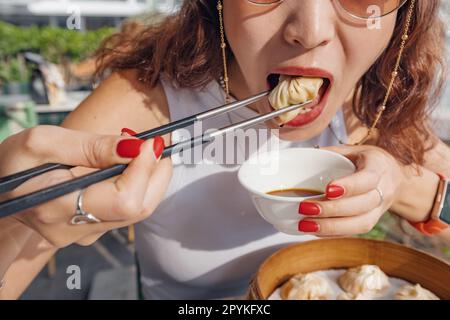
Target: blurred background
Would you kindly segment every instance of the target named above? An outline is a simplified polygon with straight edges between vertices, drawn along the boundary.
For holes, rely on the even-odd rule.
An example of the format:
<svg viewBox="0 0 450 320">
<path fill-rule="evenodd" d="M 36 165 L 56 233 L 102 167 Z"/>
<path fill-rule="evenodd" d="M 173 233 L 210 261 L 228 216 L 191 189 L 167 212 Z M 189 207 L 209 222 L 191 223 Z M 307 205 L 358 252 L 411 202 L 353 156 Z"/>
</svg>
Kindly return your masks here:
<svg viewBox="0 0 450 320">
<path fill-rule="evenodd" d="M 167 15 L 176 11 L 182 0 L 0 0 L 0 141 L 21 130 L 41 124 L 58 124 L 93 90 L 93 77 L 95 66 L 92 56 L 104 38 L 116 31 L 139 23 L 150 24 L 161 20 Z M 137 282 L 134 255 L 134 228 L 129 228 L 109 232 L 91 247 L 71 246 L 59 251 L 24 294 L 22 299 L 137 299 Z M 376 228 L 364 237 L 396 241 L 420 248 L 446 259 L 450 259 L 450 248 L 435 239 L 426 239 L 387 213 Z M 450 141 L 450 85 L 448 85 L 443 98 L 433 115 L 434 128 L 443 140 Z M 66 269 L 72 265 L 78 265 L 82 272 L 81 290 L 68 290 Z M 442 0 L 442 17 L 450 25 L 450 0 Z M 448 59 L 450 63 L 450 27 L 447 30 Z"/>
</svg>

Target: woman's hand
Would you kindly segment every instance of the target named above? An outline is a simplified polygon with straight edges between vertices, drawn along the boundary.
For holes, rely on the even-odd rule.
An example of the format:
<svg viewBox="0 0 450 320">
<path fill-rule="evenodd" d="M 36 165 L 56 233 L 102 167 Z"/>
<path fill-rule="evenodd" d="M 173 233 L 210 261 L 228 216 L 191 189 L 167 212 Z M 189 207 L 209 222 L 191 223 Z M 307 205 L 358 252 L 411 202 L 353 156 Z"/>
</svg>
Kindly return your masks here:
<svg viewBox="0 0 450 320">
<path fill-rule="evenodd" d="M 161 199 L 170 176 L 164 172 L 158 172 L 156 164 L 164 148 L 164 140 L 159 137 L 147 142 L 129 137 L 95 135 L 51 126 L 40 126 L 10 137 L 0 145 L 0 177 L 46 163 L 56 163 L 93 168 L 103 168 L 118 164 L 130 164 L 122 175 L 92 186 L 86 189 L 83 196 L 83 209 L 98 218 L 103 222 L 83 225 L 71 225 L 70 222 L 75 213 L 78 192 L 73 193 L 12 216 L 36 231 L 55 247 L 63 247 L 73 243 L 88 245 L 98 239 L 104 232 L 138 222 L 150 215 Z M 6 198 L 12 198 L 74 178 L 74 170 L 57 170 L 29 180 L 11 192 L 6 194 Z"/>
<path fill-rule="evenodd" d="M 343 147 L 330 147 L 325 149 L 339 153 L 350 159 L 355 165 L 357 170 L 354 174 L 332 182 L 328 185 L 326 192 L 326 199 L 319 201 L 303 201 L 299 207 L 299 213 L 306 217 L 299 225 L 299 231 L 324 236 L 341 236 L 363 234 L 369 232 L 376 225 L 380 218 L 393 204 L 406 181 L 404 171 L 395 158 L 381 148 L 370 146 L 345 146 Z"/>
</svg>

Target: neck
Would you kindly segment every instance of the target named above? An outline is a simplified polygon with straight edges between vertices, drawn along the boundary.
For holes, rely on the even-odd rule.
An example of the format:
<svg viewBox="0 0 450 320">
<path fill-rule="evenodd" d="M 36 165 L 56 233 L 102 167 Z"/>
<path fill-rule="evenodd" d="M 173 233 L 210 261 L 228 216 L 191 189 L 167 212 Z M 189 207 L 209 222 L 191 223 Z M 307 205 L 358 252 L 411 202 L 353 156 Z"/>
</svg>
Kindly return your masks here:
<svg viewBox="0 0 450 320">
<path fill-rule="evenodd" d="M 345 101 L 343 105 L 343 111 L 349 144 L 353 144 L 357 143 L 366 137 L 368 131 L 366 126 L 363 125 L 359 119 L 358 119 L 353 111 L 353 96 L 358 93 L 354 89 L 349 95 Z"/>
</svg>

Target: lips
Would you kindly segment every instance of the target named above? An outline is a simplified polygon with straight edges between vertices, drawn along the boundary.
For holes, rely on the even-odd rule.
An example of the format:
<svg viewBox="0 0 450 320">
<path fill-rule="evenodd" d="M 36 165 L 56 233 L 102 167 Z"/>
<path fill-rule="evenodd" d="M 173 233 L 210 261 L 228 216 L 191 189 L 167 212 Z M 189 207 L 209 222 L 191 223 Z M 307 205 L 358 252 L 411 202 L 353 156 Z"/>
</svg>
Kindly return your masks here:
<svg viewBox="0 0 450 320">
<path fill-rule="evenodd" d="M 322 113 L 325 107 L 328 96 L 333 83 L 333 76 L 325 70 L 313 68 L 293 67 L 285 67 L 274 70 L 267 78 L 268 88 L 272 91 L 279 83 L 281 76 L 299 77 L 306 78 L 323 78 L 323 83 L 318 92 L 318 94 L 314 101 L 305 108 L 299 110 L 297 116 L 288 122 L 282 123 L 281 124 L 278 118 L 278 124 L 284 127 L 298 127 L 307 125 L 317 119 Z"/>
</svg>

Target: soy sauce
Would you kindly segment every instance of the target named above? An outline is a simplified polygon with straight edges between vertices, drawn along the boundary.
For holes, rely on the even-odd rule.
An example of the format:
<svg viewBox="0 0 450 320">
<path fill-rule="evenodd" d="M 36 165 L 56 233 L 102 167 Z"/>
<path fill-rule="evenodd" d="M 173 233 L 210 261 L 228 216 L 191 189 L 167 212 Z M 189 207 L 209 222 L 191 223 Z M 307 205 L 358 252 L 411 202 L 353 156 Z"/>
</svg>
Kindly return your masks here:
<svg viewBox="0 0 450 320">
<path fill-rule="evenodd" d="M 266 193 L 269 195 L 284 197 L 308 197 L 321 195 L 324 193 L 321 191 L 306 189 L 295 188 L 291 189 L 276 190 Z"/>
</svg>

